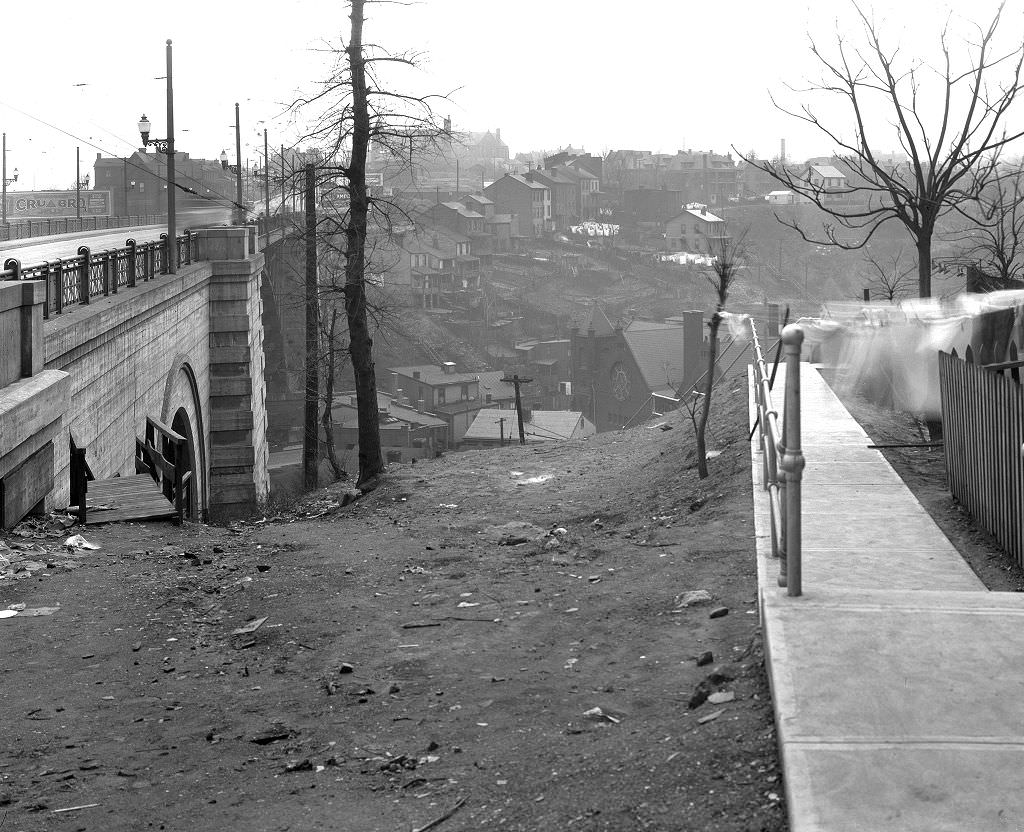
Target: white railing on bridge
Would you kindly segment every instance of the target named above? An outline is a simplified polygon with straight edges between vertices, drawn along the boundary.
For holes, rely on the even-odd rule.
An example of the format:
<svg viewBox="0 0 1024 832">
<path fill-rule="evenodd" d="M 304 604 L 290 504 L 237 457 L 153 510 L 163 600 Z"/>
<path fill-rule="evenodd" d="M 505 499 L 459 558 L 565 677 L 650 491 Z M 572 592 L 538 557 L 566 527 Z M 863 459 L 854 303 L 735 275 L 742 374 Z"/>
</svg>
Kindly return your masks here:
<svg viewBox="0 0 1024 832">
<path fill-rule="evenodd" d="M 750 325 L 755 356 L 754 371 L 754 391 L 757 410 L 755 428 L 758 432 L 762 459 L 762 486 L 768 492 L 772 553 L 780 562 L 779 585 L 786 587 L 790 596 L 802 595 L 802 559 L 801 486 L 805 462 L 801 447 L 800 402 L 800 355 L 804 334 L 797 325 L 786 326 L 782 332 L 781 343 L 785 353 L 785 374 L 784 407 L 781 424 L 772 400 L 773 373 L 769 373 L 752 319 Z"/>
</svg>

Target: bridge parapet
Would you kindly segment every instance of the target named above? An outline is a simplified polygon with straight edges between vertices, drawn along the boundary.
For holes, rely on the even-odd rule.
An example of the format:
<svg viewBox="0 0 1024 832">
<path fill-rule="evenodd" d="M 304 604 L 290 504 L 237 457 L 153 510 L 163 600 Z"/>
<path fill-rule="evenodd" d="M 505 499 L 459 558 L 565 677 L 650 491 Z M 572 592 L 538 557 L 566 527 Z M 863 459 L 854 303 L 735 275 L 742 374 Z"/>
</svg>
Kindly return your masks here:
<svg viewBox="0 0 1024 832">
<path fill-rule="evenodd" d="M 134 444 L 150 416 L 189 436 L 193 481 L 191 515 L 236 516 L 253 512 L 268 496 L 263 340 L 259 286 L 264 264 L 254 227 L 201 228 L 186 241 L 178 274 L 159 274 L 129 291 L 92 294 L 88 303 L 72 305 L 46 321 L 47 281 L 0 280 L 0 522 L 9 526 L 30 510 L 68 506 L 70 477 L 69 438 L 88 450 L 89 464 L 98 478 L 134 473 Z"/>
</svg>

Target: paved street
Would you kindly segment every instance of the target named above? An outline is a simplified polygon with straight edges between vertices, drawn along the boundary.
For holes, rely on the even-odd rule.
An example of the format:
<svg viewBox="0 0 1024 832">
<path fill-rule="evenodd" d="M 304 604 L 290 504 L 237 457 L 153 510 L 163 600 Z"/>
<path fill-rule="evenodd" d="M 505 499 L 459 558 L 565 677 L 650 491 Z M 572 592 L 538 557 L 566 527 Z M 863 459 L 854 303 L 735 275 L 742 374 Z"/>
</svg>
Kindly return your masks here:
<svg viewBox="0 0 1024 832">
<path fill-rule="evenodd" d="M 0 243 L 0 263 L 12 257 L 18 258 L 24 267 L 44 261 L 77 256 L 78 246 L 87 245 L 94 251 L 124 247 L 126 240 L 133 237 L 139 243 L 158 239 L 160 234 L 166 231 L 166 225 L 149 225 L 91 232 L 80 232 L 19 240 Z"/>
</svg>

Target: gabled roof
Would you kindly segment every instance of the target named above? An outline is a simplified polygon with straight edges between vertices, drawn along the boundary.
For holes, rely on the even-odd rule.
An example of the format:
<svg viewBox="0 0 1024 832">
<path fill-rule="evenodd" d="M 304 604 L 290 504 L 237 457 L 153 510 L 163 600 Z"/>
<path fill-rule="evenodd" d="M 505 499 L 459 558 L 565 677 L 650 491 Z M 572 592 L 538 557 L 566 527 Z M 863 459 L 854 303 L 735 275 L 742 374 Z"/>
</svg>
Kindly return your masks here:
<svg viewBox="0 0 1024 832">
<path fill-rule="evenodd" d="M 591 307 L 587 314 L 579 324 L 579 329 L 583 332 L 588 332 L 592 327 L 596 335 L 606 335 L 614 333 L 615 329 L 601 308 L 595 303 Z"/>
<path fill-rule="evenodd" d="M 585 429 L 586 421 L 580 411 L 548 411 L 532 410 L 528 420 L 524 419 L 524 432 L 528 443 L 570 439 L 579 429 Z M 518 436 L 518 418 L 516 410 L 505 410 L 486 408 L 479 411 L 476 417 L 463 437 L 464 441 L 476 439 L 500 441 L 503 431 L 506 442 Z"/>
<path fill-rule="evenodd" d="M 496 401 L 514 399 L 514 385 L 501 381 L 505 376 L 504 371 L 483 371 L 478 374 L 480 380 L 479 387 L 481 399 L 485 401 L 488 394 Z"/>
<path fill-rule="evenodd" d="M 417 412 L 414 407 L 398 404 L 392 397 L 385 393 L 377 392 L 378 410 L 388 410 L 390 418 L 389 423 L 381 425 L 382 428 L 407 424 L 413 427 L 445 427 L 447 423 L 443 420 L 429 414 Z M 351 404 L 351 398 L 356 395 L 354 391 L 336 396 L 332 406 L 332 417 L 337 425 L 345 426 L 351 423 L 353 427 L 358 425 L 358 415 L 356 406 Z"/>
<path fill-rule="evenodd" d="M 494 204 L 493 200 L 491 200 L 485 196 L 478 194 L 469 194 L 464 197 L 465 200 L 472 200 L 478 203 L 483 205 Z"/>
<path fill-rule="evenodd" d="M 477 381 L 479 374 L 475 373 L 446 373 L 443 367 L 436 365 L 413 365 L 402 367 L 393 367 L 387 368 L 387 372 L 394 373 L 413 379 L 415 371 L 420 373 L 419 378 L 414 380 L 426 385 L 432 386 L 473 382 Z"/>
<path fill-rule="evenodd" d="M 820 176 L 826 178 L 846 178 L 845 174 L 844 174 L 835 167 L 831 165 L 809 165 L 809 171 L 814 171 Z"/>
<path fill-rule="evenodd" d="M 460 214 L 462 216 L 468 218 L 475 218 L 484 219 L 483 215 L 471 210 L 461 203 L 457 202 L 442 202 L 441 205 Z"/>
<path fill-rule="evenodd" d="M 680 326 L 655 329 L 628 329 L 622 334 L 647 386 L 652 393 L 669 395 L 674 397 L 676 388 L 682 383 L 685 369 L 684 356 L 684 328 Z"/>
</svg>

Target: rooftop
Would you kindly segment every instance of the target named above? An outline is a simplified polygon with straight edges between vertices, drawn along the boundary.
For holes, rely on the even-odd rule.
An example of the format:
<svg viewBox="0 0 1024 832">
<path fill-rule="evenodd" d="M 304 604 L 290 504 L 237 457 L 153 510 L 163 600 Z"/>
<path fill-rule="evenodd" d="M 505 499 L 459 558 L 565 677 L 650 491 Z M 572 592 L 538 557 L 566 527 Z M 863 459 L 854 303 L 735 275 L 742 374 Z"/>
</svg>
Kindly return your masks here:
<svg viewBox="0 0 1024 832">
<path fill-rule="evenodd" d="M 524 432 L 528 443 L 570 439 L 578 431 L 586 428 L 587 423 L 580 411 L 547 411 L 533 410 L 524 421 Z M 483 440 L 500 441 L 503 432 L 506 440 L 518 436 L 518 419 L 516 410 L 504 410 L 488 408 L 479 411 L 475 419 L 463 437 L 464 440 Z"/>
</svg>

